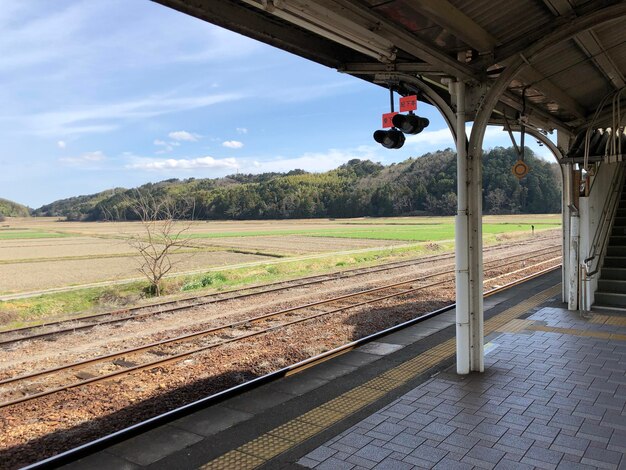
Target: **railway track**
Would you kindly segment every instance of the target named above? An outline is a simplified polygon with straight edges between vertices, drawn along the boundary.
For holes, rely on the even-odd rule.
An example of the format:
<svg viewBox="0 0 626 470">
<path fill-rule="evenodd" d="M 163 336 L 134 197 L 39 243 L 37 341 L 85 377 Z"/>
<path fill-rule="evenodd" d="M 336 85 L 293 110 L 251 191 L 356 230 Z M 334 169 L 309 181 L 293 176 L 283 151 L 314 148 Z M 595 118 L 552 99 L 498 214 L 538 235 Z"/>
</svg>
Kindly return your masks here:
<svg viewBox="0 0 626 470">
<path fill-rule="evenodd" d="M 184 299 L 162 302 L 155 304 L 111 311 L 107 312 L 10 330 L 0 332 L 0 347 L 4 347 L 25 341 L 40 339 L 47 339 L 51 337 L 90 329 L 97 326 L 118 324 L 128 321 L 145 320 L 155 316 L 174 313 L 191 308 L 272 293 L 334 281 L 426 264 L 438 261 L 455 258 L 453 253 L 383 264 L 372 267 L 358 268 L 311 276 L 296 279 L 246 287 L 213 293 Z M 511 248 L 507 246 L 498 246 L 485 249 L 485 254 L 494 254 L 501 250 Z M 532 252 L 539 253 L 559 249 L 561 245 L 556 245 Z M 532 242 L 551 240 L 555 237 L 543 237 Z M 523 246 L 531 242 L 525 242 L 519 245 Z"/>
<path fill-rule="evenodd" d="M 135 347 L 53 368 L 7 378 L 0 381 L 0 408 L 24 402 L 81 386 L 176 362 L 190 356 L 229 344 L 272 332 L 326 316 L 340 314 L 356 308 L 394 298 L 413 296 L 428 289 L 448 284 L 454 285 L 454 269 L 446 269 L 438 272 L 374 288 L 367 289 L 333 298 L 268 313 L 251 318 Z M 544 270 L 560 263 L 559 249 L 541 250 L 512 257 L 504 261 L 492 261 L 485 264 L 485 286 L 512 274 L 506 268 L 520 264 L 519 256 L 525 256 L 529 265 L 513 270 L 513 275 L 528 271 Z"/>
</svg>

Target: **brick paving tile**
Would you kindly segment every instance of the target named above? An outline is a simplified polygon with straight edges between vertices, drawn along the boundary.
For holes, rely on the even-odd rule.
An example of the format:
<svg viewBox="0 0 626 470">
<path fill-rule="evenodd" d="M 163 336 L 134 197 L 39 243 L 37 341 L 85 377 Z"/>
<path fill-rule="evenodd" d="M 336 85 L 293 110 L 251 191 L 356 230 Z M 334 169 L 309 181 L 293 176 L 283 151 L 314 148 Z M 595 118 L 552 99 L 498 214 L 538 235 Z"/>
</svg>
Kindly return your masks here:
<svg viewBox="0 0 626 470">
<path fill-rule="evenodd" d="M 608 413 L 607 412 L 600 423 L 600 426 L 615 428 L 621 430 L 626 430 L 626 416 L 613 413 Z"/>
<path fill-rule="evenodd" d="M 373 461 L 356 455 L 350 455 L 346 460 L 346 461 L 355 465 L 355 469 L 372 469 L 378 462 Z"/>
<path fill-rule="evenodd" d="M 379 445 L 384 448 L 389 450 L 393 452 L 390 456 L 396 455 L 400 455 L 405 456 L 411 453 L 414 449 L 414 447 L 408 447 L 388 441 Z"/>
<path fill-rule="evenodd" d="M 537 403 L 532 403 L 522 414 L 525 416 L 544 419 L 548 420 L 552 418 L 557 412 L 558 408 L 536 404 Z"/>
<path fill-rule="evenodd" d="M 603 468 L 617 468 L 622 458 L 622 453 L 595 447 L 589 446 L 582 457 L 581 462 L 586 464 L 593 465 Z"/>
<path fill-rule="evenodd" d="M 588 439 L 573 437 L 560 434 L 549 448 L 553 450 L 576 455 L 581 458 L 590 443 Z"/>
<path fill-rule="evenodd" d="M 413 467 L 413 465 L 390 457 L 387 457 L 382 461 L 375 466 L 374 469 L 379 470 L 411 470 Z"/>
<path fill-rule="evenodd" d="M 448 436 L 454 432 L 455 428 L 451 426 L 445 424 L 437 423 L 431 423 L 423 428 L 419 434 L 425 437 L 430 438 L 424 434 L 439 436 L 438 437 L 444 438 Z"/>
<path fill-rule="evenodd" d="M 571 398 L 567 396 L 561 395 L 557 393 L 548 403 L 548 406 L 556 407 L 560 411 L 573 411 L 578 404 L 580 403 L 580 399 Z"/>
<path fill-rule="evenodd" d="M 613 433 L 613 429 L 606 427 L 599 426 L 590 422 L 591 421 L 585 418 L 585 422 L 581 426 L 577 434 L 577 437 L 581 437 L 589 439 L 593 441 L 597 441 L 607 443 Z"/>
<path fill-rule="evenodd" d="M 402 419 L 412 412 L 416 411 L 416 407 L 414 406 L 404 404 L 400 403 L 397 403 L 381 411 L 380 414 L 387 416 L 396 417 Z"/>
<path fill-rule="evenodd" d="M 462 435 L 456 431 L 449 436 L 442 442 L 450 444 L 454 446 L 462 447 L 468 449 L 470 449 L 481 440 L 475 437 Z"/>
<path fill-rule="evenodd" d="M 354 455 L 358 457 L 367 459 L 376 462 L 380 462 L 389 455 L 392 451 L 372 444 L 368 444 L 355 453 Z"/>
<path fill-rule="evenodd" d="M 624 453 L 626 455 L 626 431 L 617 430 L 612 435 L 607 446 L 607 449 L 615 451 Z M 626 465 L 626 456 L 623 463 Z"/>
<path fill-rule="evenodd" d="M 425 441 L 423 438 L 403 432 L 393 437 L 390 442 L 401 445 L 407 447 L 415 449 Z"/>
<path fill-rule="evenodd" d="M 443 399 L 430 396 L 422 396 L 414 401 L 413 404 L 422 408 L 432 409 L 439 405 L 439 404 L 443 403 Z"/>
<path fill-rule="evenodd" d="M 507 427 L 516 429 L 525 430 L 534 420 L 534 418 L 526 416 L 523 416 L 514 412 L 510 412 L 503 416 L 499 422 L 499 424 Z"/>
<path fill-rule="evenodd" d="M 380 424 L 367 433 L 365 434 L 369 436 L 374 436 L 374 434 L 386 436 L 389 438 L 393 437 L 404 431 L 406 427 L 399 425 L 386 422 Z"/>
<path fill-rule="evenodd" d="M 425 426 L 435 421 L 436 417 L 429 415 L 423 411 L 417 410 L 405 417 L 405 420 L 414 422 Z"/>
<path fill-rule="evenodd" d="M 585 418 L 590 418 L 598 421 L 602 419 L 606 412 L 606 408 L 600 405 L 596 405 L 586 404 L 589 402 L 581 402 L 574 410 L 572 413 L 575 416 L 579 416 Z"/>
<path fill-rule="evenodd" d="M 297 464 L 307 468 L 312 468 L 316 467 L 319 463 L 318 461 L 313 460 L 306 457 L 304 457 L 297 461 Z"/>
<path fill-rule="evenodd" d="M 495 470 L 531 470 L 535 468 L 534 466 L 515 461 L 504 458 L 495 466 Z"/>
<path fill-rule="evenodd" d="M 310 459 L 314 460 L 318 463 L 323 461 L 333 456 L 338 451 L 325 446 L 321 446 L 305 456 Z"/>
<path fill-rule="evenodd" d="M 574 462 L 563 461 L 557 466 L 557 470 L 595 470 L 598 468 L 597 467 L 585 464 Z"/>
<path fill-rule="evenodd" d="M 505 452 L 495 449 L 488 447 L 477 445 L 472 448 L 465 456 L 465 461 L 469 462 L 470 460 L 487 462 L 495 465 L 505 456 Z"/>
<path fill-rule="evenodd" d="M 516 394 L 512 394 L 503 401 L 502 405 L 520 410 L 524 410 L 535 401 L 531 398 L 527 398 Z"/>
<path fill-rule="evenodd" d="M 505 426 L 494 424 L 481 423 L 475 427 L 474 431 L 478 435 L 475 437 L 479 437 L 478 433 L 499 438 L 509 429 Z"/>
<path fill-rule="evenodd" d="M 526 437 L 512 435 L 508 433 L 501 437 L 498 441 L 493 447 L 502 450 L 506 452 L 510 452 L 517 453 L 521 452 L 523 453 L 527 451 L 535 441 L 533 439 L 525 438 Z"/>
<path fill-rule="evenodd" d="M 316 465 L 316 470 L 349 470 L 353 469 L 355 465 L 335 458 L 331 457 L 317 466 Z"/>
<path fill-rule="evenodd" d="M 450 452 L 440 449 L 424 444 L 423 444 L 411 453 L 410 456 L 420 460 L 423 462 L 426 461 L 433 463 L 437 463 L 446 456 Z M 409 461 L 406 458 L 405 461 Z"/>
<path fill-rule="evenodd" d="M 447 457 L 443 459 L 437 464 L 432 468 L 435 470 L 470 470 L 474 467 L 472 465 L 457 461 Z"/>
<path fill-rule="evenodd" d="M 564 453 L 559 451 L 552 450 L 537 446 L 538 445 L 533 445 L 526 453 L 523 460 L 525 459 L 529 459 L 555 465 L 559 463 L 562 458 Z"/>
<path fill-rule="evenodd" d="M 354 432 L 349 434 L 348 434 L 337 441 L 336 443 L 348 446 L 359 449 L 359 448 L 363 447 L 369 443 L 373 440 L 373 438 Z"/>
</svg>

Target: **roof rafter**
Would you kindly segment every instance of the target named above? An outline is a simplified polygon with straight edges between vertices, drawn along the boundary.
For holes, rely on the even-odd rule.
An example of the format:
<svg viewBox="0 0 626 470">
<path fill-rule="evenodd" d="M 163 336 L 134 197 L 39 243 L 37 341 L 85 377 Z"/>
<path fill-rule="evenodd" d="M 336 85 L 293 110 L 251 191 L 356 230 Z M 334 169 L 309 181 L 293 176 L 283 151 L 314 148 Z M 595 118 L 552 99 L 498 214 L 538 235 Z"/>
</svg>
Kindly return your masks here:
<svg viewBox="0 0 626 470">
<path fill-rule="evenodd" d="M 468 16 L 459 10 L 446 0 L 415 0 L 409 5 L 417 10 L 462 40 L 470 46 L 480 52 L 491 52 L 498 42 L 498 40 Z"/>
<path fill-rule="evenodd" d="M 626 84 L 624 77 L 603 47 L 597 35 L 592 30 L 583 31 L 575 36 L 574 40 L 580 48 L 593 62 L 598 69 L 605 77 L 617 89 L 623 88 Z M 570 16 L 576 12 L 567 0 L 544 0 L 547 6 L 558 16 Z"/>
</svg>

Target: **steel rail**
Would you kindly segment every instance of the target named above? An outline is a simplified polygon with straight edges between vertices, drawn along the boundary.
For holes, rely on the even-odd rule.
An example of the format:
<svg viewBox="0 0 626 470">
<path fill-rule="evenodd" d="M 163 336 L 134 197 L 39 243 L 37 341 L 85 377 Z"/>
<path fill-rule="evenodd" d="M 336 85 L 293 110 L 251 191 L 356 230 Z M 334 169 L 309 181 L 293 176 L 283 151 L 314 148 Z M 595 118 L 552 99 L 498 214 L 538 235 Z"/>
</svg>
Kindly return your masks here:
<svg viewBox="0 0 626 470">
<path fill-rule="evenodd" d="M 216 343 L 176 354 L 164 359 L 160 359 L 128 367 L 122 370 L 86 379 L 66 385 L 54 388 L 1 403 L 0 408 L 28 401 L 87 384 L 101 381 L 146 369 L 175 362 L 184 357 L 231 343 L 274 331 L 323 316 L 345 311 L 350 309 L 423 290 L 453 281 L 450 278 L 423 286 L 413 287 L 372 299 L 318 313 L 246 334 L 226 339 Z M 332 303 L 350 298 L 357 297 L 395 288 L 450 273 L 449 271 L 363 291 L 280 311 L 274 312 L 224 326 L 184 336 L 185 341 L 254 322 L 265 321 L 277 316 L 320 305 Z M 144 346 L 59 367 L 26 375 L 13 377 L 0 382 L 3 385 L 42 376 L 48 375 L 65 370 L 72 370 L 85 365 L 108 361 L 117 357 L 121 357 L 177 342 L 178 338 Z M 523 270 L 531 269 L 537 265 L 530 265 Z M 496 269 L 504 266 L 499 265 L 487 269 Z M 506 264 L 512 264 L 519 261 L 513 261 Z"/>
<path fill-rule="evenodd" d="M 35 330 L 57 325 L 76 323 L 114 315 L 127 315 L 122 318 L 117 318 L 81 325 L 77 325 L 66 328 L 7 339 L 0 342 L 0 347 L 31 340 L 89 329 L 98 326 L 136 320 L 163 314 L 171 313 L 190 308 L 260 295 L 327 282 L 396 269 L 424 264 L 434 261 L 444 260 L 454 255 L 437 255 L 430 257 L 391 263 L 381 266 L 366 268 L 361 268 L 318 275 L 266 284 L 219 292 L 201 296 L 165 302 L 70 319 L 11 330 L 0 331 L 0 336 Z M 537 251 L 536 253 L 547 250 L 553 249 L 561 245 L 555 245 Z M 230 293 L 239 293 L 231 297 L 219 297 Z M 139 314 L 135 313 L 151 309 L 159 309 Z M 189 301 L 196 301 L 186 305 L 182 303 Z M 210 300 L 197 302 L 198 299 L 206 299 Z M 259 291 L 247 292 L 256 289 L 263 289 Z M 495 251 L 503 247 L 493 247 Z M 304 280 L 309 282 L 299 282 Z"/>
<path fill-rule="evenodd" d="M 340 296 L 284 309 L 224 325 L 182 335 L 176 337 L 158 341 L 100 356 L 66 365 L 0 380 L 0 386 L 13 382 L 37 377 L 65 370 L 105 361 L 144 351 L 158 347 L 186 341 L 199 337 L 245 325 L 250 323 L 265 320 L 277 316 L 291 313 L 298 310 L 335 302 L 350 298 L 404 285 L 452 273 L 448 270 L 438 272 L 404 281 Z M 519 262 L 518 260 L 510 260 L 502 264 L 487 268 L 494 269 L 507 266 Z M 543 252 L 532 257 L 544 256 Z M 452 263 L 441 268 L 453 267 Z"/>
<path fill-rule="evenodd" d="M 187 415 L 193 411 L 217 404 L 227 399 L 289 375 L 292 375 L 329 359 L 340 355 L 379 338 L 419 323 L 454 309 L 456 305 L 454 303 L 372 334 L 278 370 L 194 401 L 139 422 L 53 456 L 26 466 L 21 470 L 40 470 L 46 468 L 56 468 L 97 451 L 118 442 L 148 431 L 177 418 Z M 484 297 L 488 297 L 504 291 L 556 270 L 562 266 L 559 264 L 485 292 Z"/>
</svg>

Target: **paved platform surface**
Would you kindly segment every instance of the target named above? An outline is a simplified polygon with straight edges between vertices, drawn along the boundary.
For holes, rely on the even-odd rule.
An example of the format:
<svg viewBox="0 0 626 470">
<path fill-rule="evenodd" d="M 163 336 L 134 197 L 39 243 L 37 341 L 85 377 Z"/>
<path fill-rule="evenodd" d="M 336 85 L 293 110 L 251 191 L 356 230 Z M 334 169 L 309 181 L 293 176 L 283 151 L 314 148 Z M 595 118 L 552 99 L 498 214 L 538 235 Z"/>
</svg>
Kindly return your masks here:
<svg viewBox="0 0 626 470">
<path fill-rule="evenodd" d="M 587 321 L 558 307 L 560 273 L 552 273 L 485 300 L 487 345 L 486 373 L 460 378 L 450 371 L 454 356 L 454 311 L 398 332 L 298 373 L 176 420 L 68 465 L 65 468 L 166 469 L 231 469 L 262 468 L 267 469 L 468 468 L 626 468 L 623 457 L 626 450 L 626 318 L 598 315 Z"/>
<path fill-rule="evenodd" d="M 514 332 L 502 334 L 492 339 L 486 359 L 486 373 L 461 377 L 447 371 L 419 386 L 323 444 L 299 460 L 300 465 L 317 469 L 394 469 L 433 468 L 437 469 L 580 468 L 626 468 L 626 317 L 593 316 L 591 322 L 561 308 L 542 308 L 536 314 L 508 325 Z"/>
</svg>

